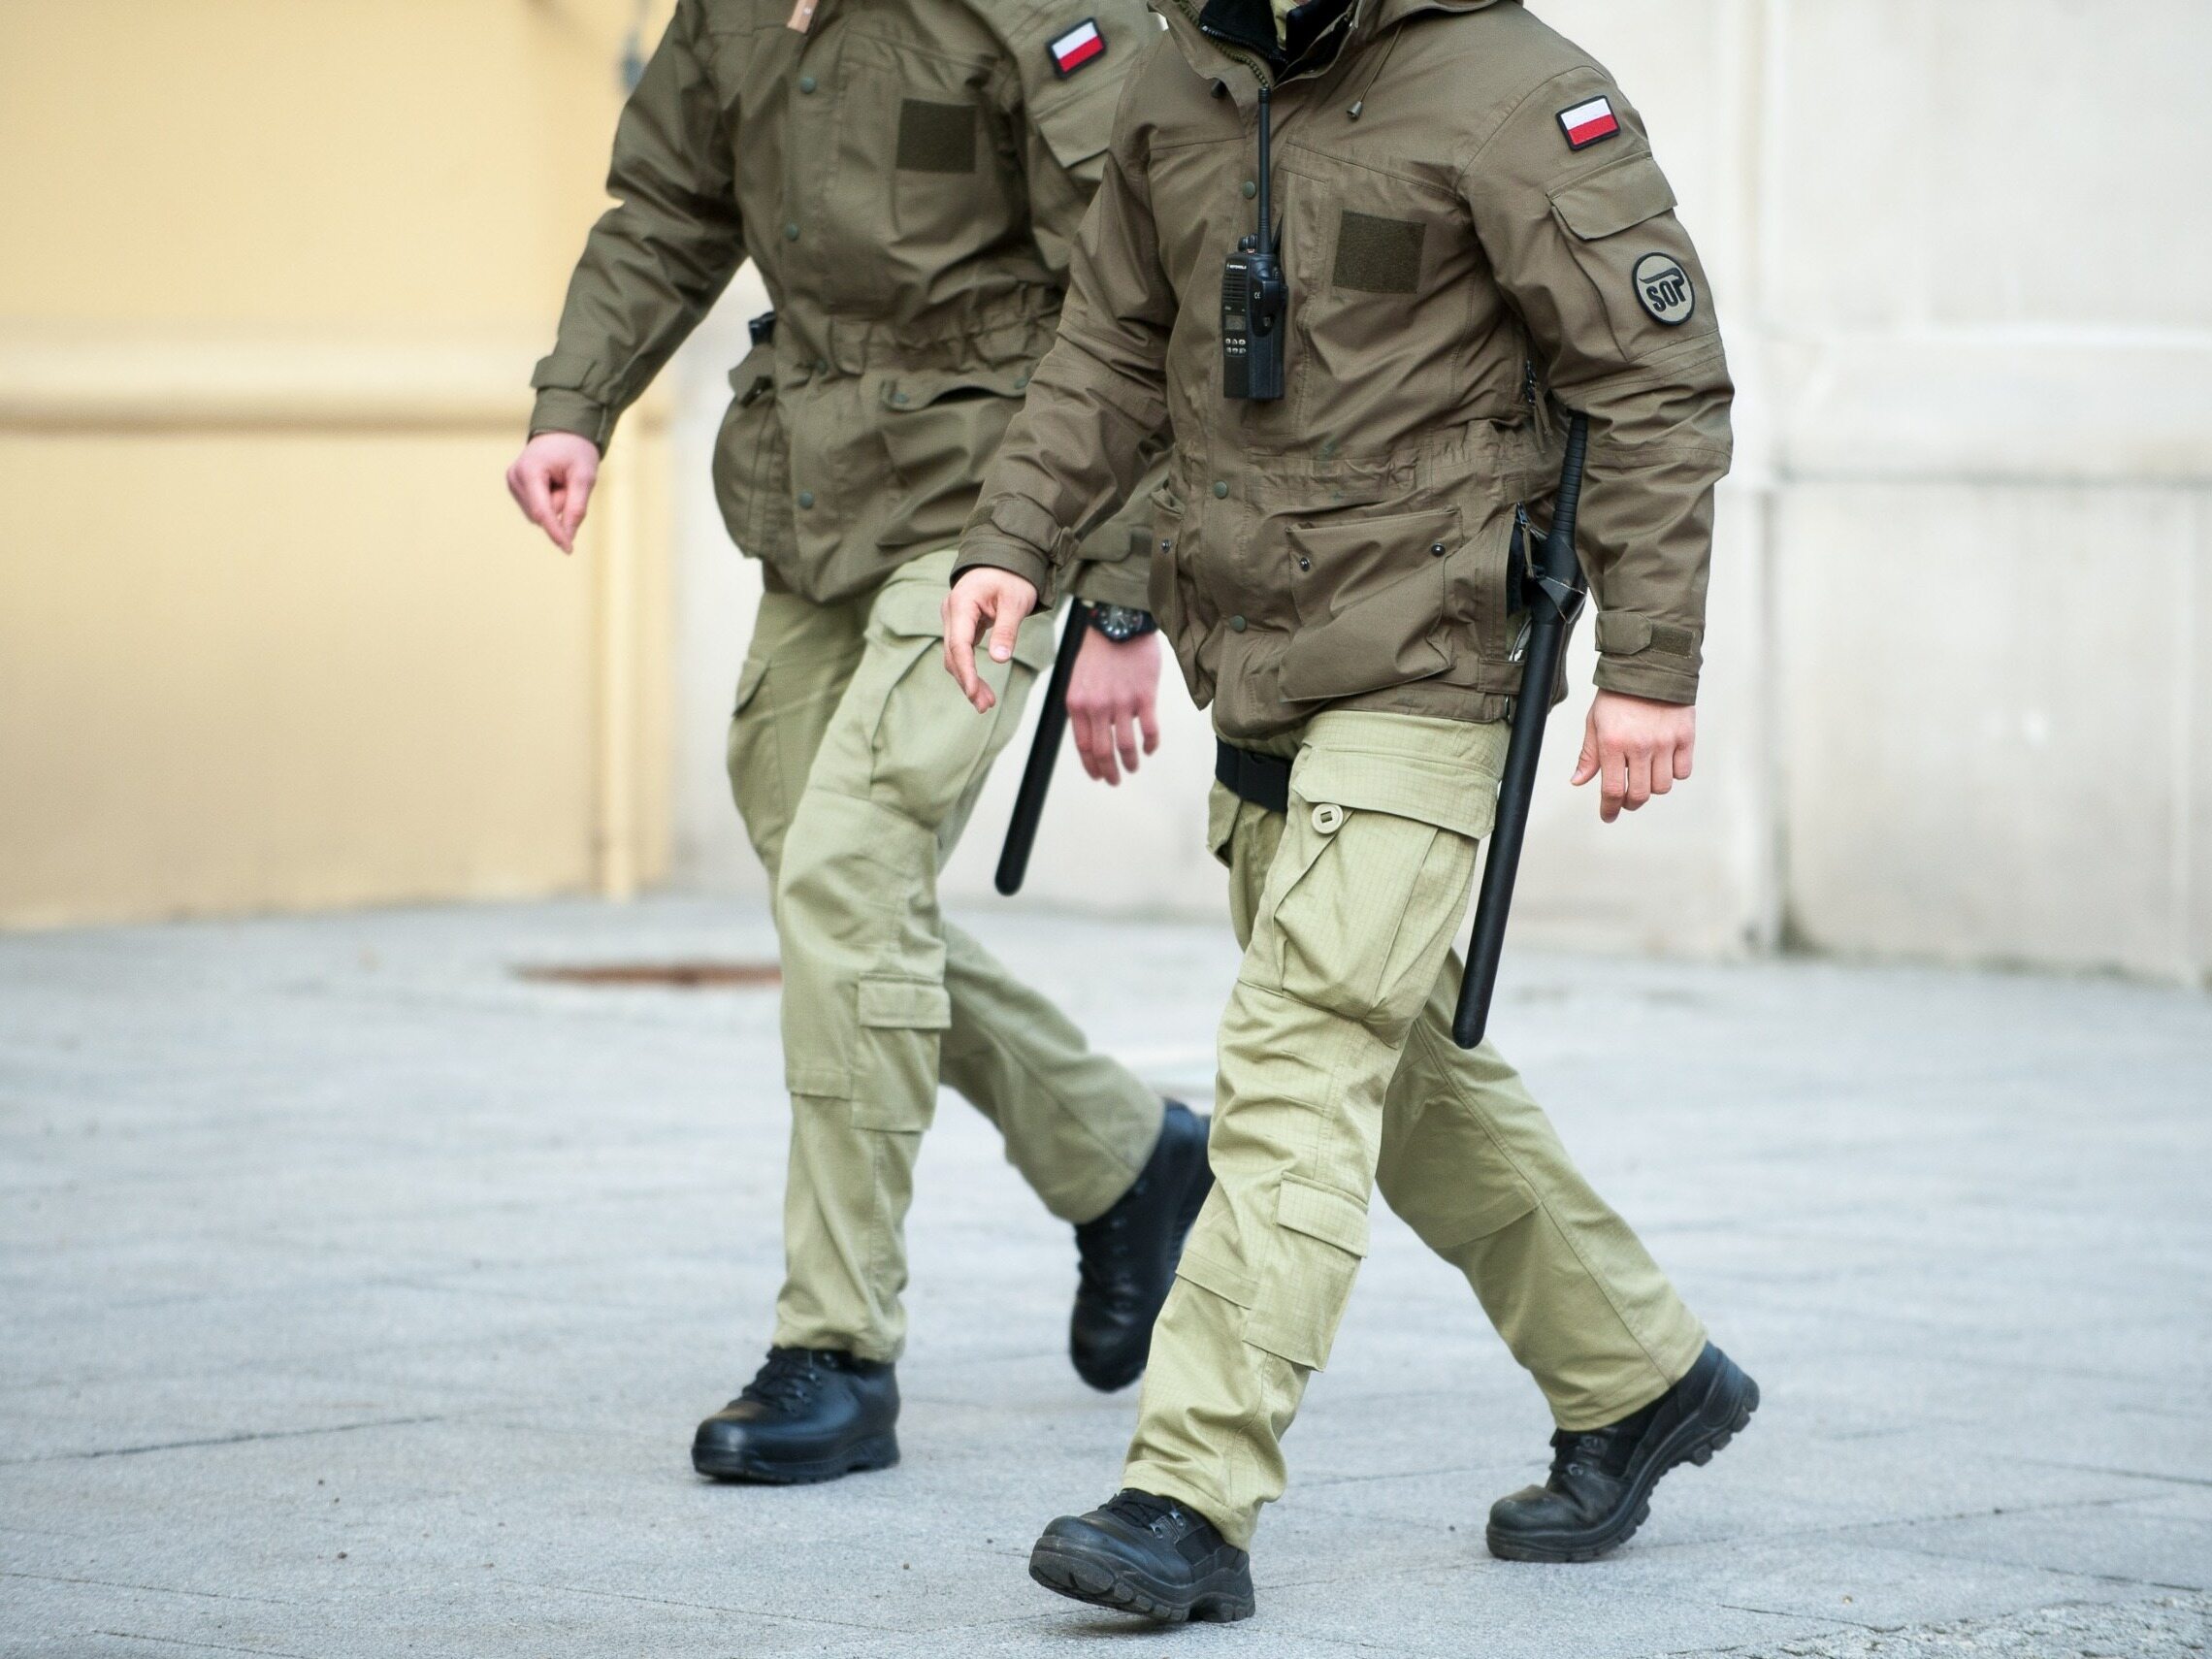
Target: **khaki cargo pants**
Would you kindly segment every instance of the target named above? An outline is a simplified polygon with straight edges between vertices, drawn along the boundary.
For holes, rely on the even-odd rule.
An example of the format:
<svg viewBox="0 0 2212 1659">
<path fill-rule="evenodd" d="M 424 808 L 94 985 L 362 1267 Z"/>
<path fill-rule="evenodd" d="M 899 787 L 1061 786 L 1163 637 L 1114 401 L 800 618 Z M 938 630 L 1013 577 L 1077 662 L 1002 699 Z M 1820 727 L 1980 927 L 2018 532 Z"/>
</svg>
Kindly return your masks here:
<svg viewBox="0 0 2212 1659">
<path fill-rule="evenodd" d="M 1311 1373 L 1323 1367 L 1367 1244 L 1371 1186 L 1441 1255 L 1462 1271 L 1515 1358 L 1536 1377 L 1561 1428 L 1599 1427 L 1642 1408 L 1685 1374 L 1703 1349 L 1704 1332 L 1629 1228 L 1583 1180 L 1516 1073 L 1489 1047 L 1461 1052 L 1449 1036 L 1460 972 L 1450 940 L 1465 908 L 1507 744 L 1507 728 L 1369 712 L 1321 713 L 1297 735 L 1287 816 L 1214 792 L 1211 840 L 1231 870 L 1232 917 L 1246 955 L 1220 1032 L 1218 1091 L 1209 1151 L 1217 1183 L 1187 1241 L 1177 1282 L 1156 1325 L 1124 1484 L 1186 1502 L 1242 1547 L 1286 1480 L 1282 1445 Z"/>
<path fill-rule="evenodd" d="M 842 1350 L 870 1360 L 895 1360 L 903 1347 L 904 1228 L 921 1137 L 931 1122 L 940 1080 L 960 1091 L 1001 1129 L 1009 1158 L 1056 1216 L 1074 1223 L 1095 1219 L 1124 1193 L 1150 1155 L 1161 1126 L 1162 1101 L 1117 1062 L 1092 1053 L 1067 1018 L 940 916 L 935 880 L 1055 644 L 1049 616 L 1025 624 L 1014 663 L 986 668 L 1000 703 L 979 718 L 942 667 L 940 608 L 954 561 L 948 550 L 911 561 L 870 597 L 828 606 L 786 595 L 764 595 L 739 686 L 728 751 L 733 792 L 750 838 L 772 878 L 783 968 L 782 1035 L 793 1116 L 785 1211 L 787 1278 L 777 1302 L 775 1345 Z"/>
</svg>

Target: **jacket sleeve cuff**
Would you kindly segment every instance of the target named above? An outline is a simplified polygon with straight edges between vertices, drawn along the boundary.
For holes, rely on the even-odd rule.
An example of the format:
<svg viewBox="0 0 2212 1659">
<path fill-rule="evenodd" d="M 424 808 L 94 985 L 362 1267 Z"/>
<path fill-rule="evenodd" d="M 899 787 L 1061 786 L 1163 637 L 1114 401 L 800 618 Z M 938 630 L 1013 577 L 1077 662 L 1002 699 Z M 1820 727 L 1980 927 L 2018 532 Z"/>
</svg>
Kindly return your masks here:
<svg viewBox="0 0 2212 1659">
<path fill-rule="evenodd" d="M 1601 689 L 1671 703 L 1693 704 L 1697 698 L 1700 664 L 1699 641 L 1692 631 L 1629 612 L 1608 612 L 1600 615 L 1596 630 L 1600 660 L 1595 679 Z"/>
<path fill-rule="evenodd" d="M 603 452 L 608 445 L 616 420 L 613 410 L 573 389 L 548 388 L 537 391 L 528 433 L 533 438 L 546 432 L 564 432 L 586 438 Z"/>
<path fill-rule="evenodd" d="M 1057 601 L 1051 565 L 1031 548 L 985 529 L 963 537 L 951 579 L 956 583 L 969 569 L 993 568 L 1011 572 L 1029 582 L 1038 593 L 1038 611 L 1048 610 Z"/>
<path fill-rule="evenodd" d="M 1079 565 L 1070 587 L 1077 598 L 1093 604 L 1110 604 L 1137 610 L 1150 611 L 1150 532 L 1142 529 L 1126 530 L 1128 551 L 1123 557 L 1090 560 Z M 1099 538 L 1093 537 L 1091 545 L 1094 549 Z"/>
</svg>

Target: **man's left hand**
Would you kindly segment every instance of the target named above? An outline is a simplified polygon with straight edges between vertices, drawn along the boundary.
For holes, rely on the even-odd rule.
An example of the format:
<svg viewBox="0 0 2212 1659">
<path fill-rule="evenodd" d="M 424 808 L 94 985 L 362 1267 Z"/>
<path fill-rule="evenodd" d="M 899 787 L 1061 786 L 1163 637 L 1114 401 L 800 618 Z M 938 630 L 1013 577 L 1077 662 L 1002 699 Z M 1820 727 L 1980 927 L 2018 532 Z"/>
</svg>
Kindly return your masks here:
<svg viewBox="0 0 2212 1659">
<path fill-rule="evenodd" d="M 1156 632 L 1117 643 L 1087 624 L 1067 694 L 1066 705 L 1077 751 L 1089 775 L 1113 787 L 1120 783 L 1122 771 L 1137 772 L 1141 754 L 1155 754 L 1159 743 L 1155 703 L 1162 658 Z"/>
<path fill-rule="evenodd" d="M 1573 781 L 1577 787 L 1602 777 L 1600 814 L 1604 823 L 1614 823 L 1622 810 L 1637 811 L 1654 797 L 1668 795 L 1675 783 L 1692 775 L 1696 733 L 1695 706 L 1670 703 L 1601 690 L 1592 702 Z"/>
</svg>

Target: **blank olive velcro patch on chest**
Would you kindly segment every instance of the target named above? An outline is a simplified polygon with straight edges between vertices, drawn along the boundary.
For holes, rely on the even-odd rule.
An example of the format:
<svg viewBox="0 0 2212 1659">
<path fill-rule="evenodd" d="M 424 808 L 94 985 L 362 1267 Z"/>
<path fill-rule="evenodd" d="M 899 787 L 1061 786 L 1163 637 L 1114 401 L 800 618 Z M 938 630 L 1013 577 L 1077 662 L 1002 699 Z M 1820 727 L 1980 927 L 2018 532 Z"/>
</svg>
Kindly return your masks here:
<svg viewBox="0 0 2212 1659">
<path fill-rule="evenodd" d="M 906 98 L 900 108 L 896 167 L 901 170 L 953 174 L 972 173 L 976 167 L 976 111 L 973 105 L 937 103 Z"/>
<path fill-rule="evenodd" d="M 1426 224 L 1416 221 L 1402 221 L 1347 211 L 1342 214 L 1332 279 L 1335 287 L 1381 293 L 1413 293 L 1418 286 Z"/>
</svg>

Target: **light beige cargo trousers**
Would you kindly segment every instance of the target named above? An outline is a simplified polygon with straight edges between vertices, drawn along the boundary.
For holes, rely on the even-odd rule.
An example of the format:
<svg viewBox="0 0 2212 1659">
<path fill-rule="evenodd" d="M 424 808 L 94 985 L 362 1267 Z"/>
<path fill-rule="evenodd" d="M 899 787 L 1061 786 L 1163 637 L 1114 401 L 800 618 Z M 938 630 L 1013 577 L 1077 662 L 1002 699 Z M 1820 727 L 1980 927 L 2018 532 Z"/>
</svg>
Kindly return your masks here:
<svg viewBox="0 0 2212 1659">
<path fill-rule="evenodd" d="M 778 1298 L 774 1343 L 894 1360 L 903 1348 L 904 1227 L 922 1134 L 931 1123 L 940 1079 L 975 1104 L 1003 1133 L 1008 1157 L 1057 1217 L 1078 1223 L 1099 1216 L 1127 1190 L 1155 1148 L 1163 1103 L 1117 1061 L 1091 1053 L 1071 1022 L 939 914 L 936 878 L 1055 644 L 1050 617 L 1031 618 L 1010 665 L 986 667 L 999 705 L 980 719 L 942 667 L 940 606 L 953 568 L 950 550 L 911 561 L 871 596 L 834 605 L 765 594 L 739 684 L 728 751 L 733 793 L 750 838 L 772 878 L 783 970 L 782 1035 L 793 1116 L 785 1208 L 786 1280 Z"/>
<path fill-rule="evenodd" d="M 1210 1156 L 1217 1182 L 1187 1240 L 1177 1281 L 1156 1325 L 1123 1484 L 1182 1501 L 1246 1547 L 1262 1507 L 1285 1490 L 1283 1443 L 1311 1373 L 1323 1367 L 1367 1244 L 1371 1187 L 1467 1280 L 1514 1357 L 1536 1377 L 1561 1428 L 1597 1428 L 1641 1409 L 1683 1377 L 1703 1350 L 1704 1332 L 1629 1227 L 1583 1180 L 1516 1073 L 1488 1046 L 1462 1052 L 1449 1035 L 1461 970 L 1450 941 L 1467 905 L 1480 837 L 1488 832 L 1508 729 L 1402 715 L 1342 711 L 1319 714 L 1277 752 L 1295 755 L 1286 817 L 1214 789 L 1211 840 L 1231 872 L 1232 916 L 1245 956 L 1221 1027 Z"/>
</svg>

